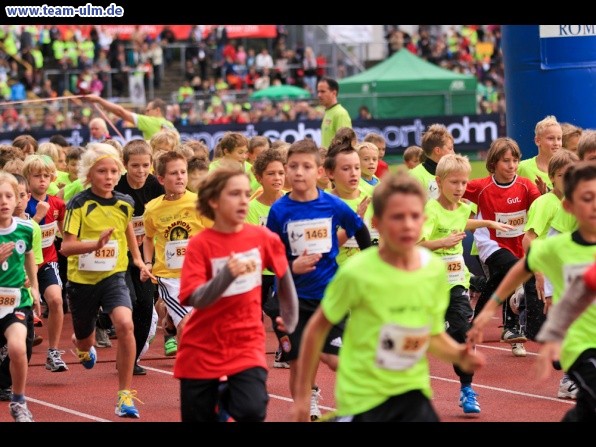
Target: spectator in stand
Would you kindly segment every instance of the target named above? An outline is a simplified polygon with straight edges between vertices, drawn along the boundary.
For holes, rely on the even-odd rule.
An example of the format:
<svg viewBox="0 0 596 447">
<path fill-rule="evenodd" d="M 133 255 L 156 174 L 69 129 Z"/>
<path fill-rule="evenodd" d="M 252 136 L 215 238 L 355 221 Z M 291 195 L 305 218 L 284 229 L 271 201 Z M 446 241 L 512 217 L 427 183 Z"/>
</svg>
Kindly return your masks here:
<svg viewBox="0 0 596 447">
<path fill-rule="evenodd" d="M 89 123 L 89 142 L 103 142 L 110 137 L 107 127 L 106 121 L 103 118 L 97 117 L 92 119 Z"/>
<path fill-rule="evenodd" d="M 169 66 L 173 59 L 173 49 L 168 46 L 176 42 L 176 38 L 174 33 L 172 30 L 170 25 L 165 25 L 159 35 L 158 39 L 163 49 L 163 53 L 166 66 Z"/>
<path fill-rule="evenodd" d="M 264 75 L 266 70 L 271 71 L 274 67 L 274 63 L 272 58 L 267 48 L 263 48 L 260 53 L 256 56 L 255 61 L 255 66 L 259 74 Z"/>
<path fill-rule="evenodd" d="M 369 120 L 373 118 L 371 113 L 366 105 L 361 105 L 359 108 L 357 120 Z"/>
<path fill-rule="evenodd" d="M 312 48 L 307 46 L 304 51 L 304 56 L 302 60 L 303 80 L 304 84 L 314 97 L 316 93 L 317 75 L 317 59 Z"/>
</svg>

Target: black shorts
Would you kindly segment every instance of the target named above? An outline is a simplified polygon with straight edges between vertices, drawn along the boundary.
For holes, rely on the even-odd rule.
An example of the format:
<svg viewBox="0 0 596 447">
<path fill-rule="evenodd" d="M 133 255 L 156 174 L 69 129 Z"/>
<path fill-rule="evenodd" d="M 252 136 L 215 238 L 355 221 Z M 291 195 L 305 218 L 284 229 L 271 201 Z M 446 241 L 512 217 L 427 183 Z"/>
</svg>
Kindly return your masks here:
<svg viewBox="0 0 596 447">
<path fill-rule="evenodd" d="M 32 311 L 31 308 L 17 308 L 11 313 L 0 319 L 0 347 L 4 346 L 7 342 L 4 334 L 7 328 L 14 323 L 18 323 L 22 324 L 27 328 L 27 320 L 30 315 L 32 315 Z"/>
<path fill-rule="evenodd" d="M 132 310 L 132 306 L 129 289 L 125 280 L 125 272 L 118 272 L 102 280 L 96 284 L 82 284 L 69 281 L 66 286 L 73 323 L 73 327 L 76 338 L 80 340 L 84 339 L 90 336 L 95 329 L 98 312 L 101 307 L 104 312 L 110 314 L 114 308 L 121 306 L 127 307 Z"/>
<path fill-rule="evenodd" d="M 320 304 L 321 300 L 308 300 L 298 299 L 299 313 L 298 322 L 295 331 L 290 335 L 285 335 L 280 338 L 281 346 L 285 353 L 288 361 L 292 361 L 297 359 L 299 354 L 301 338 L 307 323 L 311 317 L 318 308 Z M 342 339 L 346 320 L 342 320 L 339 324 L 332 326 L 323 347 L 322 352 L 328 354 L 338 355 L 342 343 Z"/>
<path fill-rule="evenodd" d="M 228 413 L 238 422 L 261 422 L 265 420 L 269 398 L 266 387 L 267 371 L 260 367 L 253 367 L 228 376 L 226 384 L 217 379 L 180 379 L 180 402 L 182 422 L 217 422 L 216 405 L 221 404 Z"/>
</svg>

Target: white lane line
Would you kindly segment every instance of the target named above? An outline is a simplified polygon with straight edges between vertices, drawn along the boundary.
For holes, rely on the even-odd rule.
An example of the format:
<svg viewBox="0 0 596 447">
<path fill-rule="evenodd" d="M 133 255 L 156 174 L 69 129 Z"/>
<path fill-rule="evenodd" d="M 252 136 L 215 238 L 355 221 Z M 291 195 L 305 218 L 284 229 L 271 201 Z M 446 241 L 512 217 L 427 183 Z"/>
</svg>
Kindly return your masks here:
<svg viewBox="0 0 596 447">
<path fill-rule="evenodd" d="M 575 400 L 568 400 L 552 397 L 539 395 L 517 391 L 486 385 L 481 385 L 474 381 L 473 387 L 478 388 L 487 389 L 493 391 L 497 391 L 509 394 L 528 397 L 556 402 L 571 405 L 575 404 Z M 431 375 L 431 379 L 439 380 L 447 382 L 460 384 L 459 380 L 450 379 Z"/>
<path fill-rule="evenodd" d="M 101 418 L 84 413 L 79 412 L 68 408 L 53 404 L 33 398 L 27 395 L 26 400 L 44 406 L 71 414 L 97 422 L 112 422 L 112 421 Z"/>
<path fill-rule="evenodd" d="M 145 369 L 164 374 L 169 375 L 173 375 L 173 372 L 146 366 L 143 366 Z M 269 394 L 270 397 L 279 400 L 287 402 L 293 402 L 293 399 L 288 397 L 273 394 Z M 319 405 L 319 408 L 324 409 L 330 411 L 334 411 L 335 409 L 336 408 Z"/>
<path fill-rule="evenodd" d="M 511 348 L 504 348 L 495 346 L 491 346 L 482 344 L 478 345 L 476 345 L 477 347 L 481 347 L 483 348 L 496 350 L 510 352 L 511 350 Z M 538 356 L 538 353 L 530 352 L 528 350 L 527 355 L 535 356 Z"/>
</svg>

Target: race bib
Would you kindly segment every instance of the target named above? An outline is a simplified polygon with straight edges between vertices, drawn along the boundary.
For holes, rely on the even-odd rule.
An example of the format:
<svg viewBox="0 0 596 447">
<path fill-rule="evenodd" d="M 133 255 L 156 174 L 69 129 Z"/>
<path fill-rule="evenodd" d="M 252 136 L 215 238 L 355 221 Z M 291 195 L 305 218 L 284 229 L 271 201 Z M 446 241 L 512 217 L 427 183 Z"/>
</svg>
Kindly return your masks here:
<svg viewBox="0 0 596 447">
<path fill-rule="evenodd" d="M 165 244 L 165 257 L 166 265 L 168 269 L 181 269 L 184 259 L 188 242 L 187 238 L 183 240 L 170 241 Z"/>
<path fill-rule="evenodd" d="M 58 229 L 56 221 L 48 224 L 40 225 L 41 235 L 41 247 L 44 248 L 50 247 L 54 242 L 56 235 Z"/>
<path fill-rule="evenodd" d="M 425 354 L 430 341 L 430 332 L 428 327 L 413 328 L 409 328 L 394 324 L 386 324 L 380 329 L 379 341 L 376 354 L 376 365 L 381 368 L 392 370 L 404 370 L 409 368 L 416 364 Z"/>
<path fill-rule="evenodd" d="M 255 248 L 245 252 L 236 254 L 240 261 L 247 263 L 247 272 L 235 278 L 233 282 L 229 285 L 222 295 L 222 297 L 226 297 L 245 293 L 261 285 L 262 281 L 262 262 L 259 250 Z M 224 268 L 228 261 L 229 257 L 211 259 L 213 275 L 215 276 Z"/>
<path fill-rule="evenodd" d="M 137 216 L 132 218 L 133 229 L 134 231 L 135 236 L 143 236 L 145 233 L 143 216 Z"/>
<path fill-rule="evenodd" d="M 19 306 L 21 301 L 21 290 L 18 288 L 12 288 L 0 287 L 0 319 L 3 318 L 13 312 L 15 308 Z"/>
<path fill-rule="evenodd" d="M 267 224 L 267 217 L 269 216 L 259 216 L 258 221 L 259 219 L 259 225 L 264 226 L 268 225 Z"/>
<path fill-rule="evenodd" d="M 448 280 L 449 284 L 462 284 L 465 280 L 465 263 L 464 259 L 462 255 L 447 255 L 441 257 L 446 264 L 448 276 Z"/>
<path fill-rule="evenodd" d="M 306 249 L 308 254 L 321 253 L 328 253 L 332 247 L 332 218 L 323 218 L 319 219 L 312 219 L 288 222 L 287 227 L 287 232 L 291 250 L 293 256 L 300 256 Z"/>
<path fill-rule="evenodd" d="M 518 212 L 506 213 L 495 213 L 495 220 L 500 223 L 507 224 L 515 227 L 514 229 L 505 231 L 496 230 L 496 237 L 510 238 L 517 237 L 524 234 L 524 229 L 527 219 L 527 214 L 526 210 L 516 211 Z"/>
<path fill-rule="evenodd" d="M 118 257 L 118 244 L 116 240 L 111 240 L 103 247 L 90 253 L 79 255 L 79 261 L 78 265 L 80 270 L 99 272 L 111 271 L 115 269 Z M 84 241 L 87 242 L 94 242 L 92 241 Z"/>
</svg>

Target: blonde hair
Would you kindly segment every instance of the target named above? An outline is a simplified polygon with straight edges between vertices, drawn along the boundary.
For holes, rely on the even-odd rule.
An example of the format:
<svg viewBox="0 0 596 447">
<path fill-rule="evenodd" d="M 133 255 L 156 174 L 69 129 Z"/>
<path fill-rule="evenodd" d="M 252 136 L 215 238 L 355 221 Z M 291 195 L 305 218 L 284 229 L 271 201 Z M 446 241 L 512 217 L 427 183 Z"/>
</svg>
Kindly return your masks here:
<svg viewBox="0 0 596 447">
<path fill-rule="evenodd" d="M 174 148 L 174 152 L 176 152 L 184 156 L 187 161 L 191 158 L 195 156 L 195 154 L 192 148 L 184 144 L 179 144 Z"/>
<path fill-rule="evenodd" d="M 117 150 L 119 154 L 121 161 L 123 158 L 123 148 L 122 146 L 117 140 L 113 139 L 107 139 L 102 142 L 105 144 L 107 144 L 111 146 Z"/>
<path fill-rule="evenodd" d="M 14 175 L 8 172 L 2 171 L 0 171 L 0 184 L 7 183 L 11 186 L 15 194 L 15 201 L 19 194 L 18 189 L 18 182 Z"/>
<path fill-rule="evenodd" d="M 548 115 L 543 119 L 536 124 L 535 129 L 535 136 L 540 136 L 548 127 L 555 126 L 561 127 L 560 123 L 557 121 L 556 117 L 552 115 Z"/>
<path fill-rule="evenodd" d="M 37 154 L 42 155 L 46 155 L 50 157 L 56 164 L 60 158 L 60 154 L 61 150 L 58 145 L 50 142 L 44 142 L 39 144 Z"/>
<path fill-rule="evenodd" d="M 436 176 L 442 179 L 446 178 L 449 174 L 456 173 L 465 173 L 469 178 L 472 168 L 468 158 L 465 156 L 457 154 L 449 154 L 444 156 L 443 156 L 437 165 L 436 172 Z"/>
<path fill-rule="evenodd" d="M 154 154 L 160 151 L 167 151 L 174 150 L 176 146 L 180 144 L 180 137 L 178 133 L 172 130 L 164 128 L 156 133 L 152 136 L 149 142 Z"/>
<path fill-rule="evenodd" d="M 368 149 L 372 150 L 378 154 L 379 152 L 378 146 L 375 143 L 371 142 L 364 142 L 357 144 L 355 148 L 359 155 L 360 155 L 360 151 L 363 149 Z"/>
<path fill-rule="evenodd" d="M 25 160 L 22 173 L 25 178 L 29 179 L 30 175 L 41 172 L 49 173 L 52 177 L 53 182 L 56 178 L 56 167 L 54 162 L 51 157 L 47 155 L 37 154 L 33 154 L 26 157 Z"/>
<path fill-rule="evenodd" d="M 4 165 L 2 169 L 4 171 L 13 174 L 18 174 L 22 175 L 23 172 L 24 162 L 21 158 L 14 158 L 12 159 L 7 161 Z"/>
<path fill-rule="evenodd" d="M 113 159 L 116 163 L 121 175 L 125 170 L 120 155 L 117 150 L 117 149 L 110 145 L 105 143 L 88 143 L 86 149 L 87 150 L 83 153 L 79 167 L 78 177 L 84 185 L 89 185 L 89 173 L 95 164 L 102 159 L 107 158 Z"/>
</svg>

